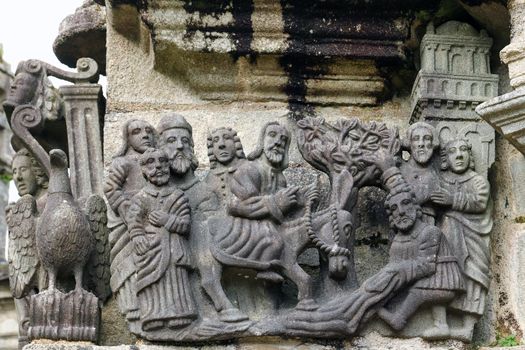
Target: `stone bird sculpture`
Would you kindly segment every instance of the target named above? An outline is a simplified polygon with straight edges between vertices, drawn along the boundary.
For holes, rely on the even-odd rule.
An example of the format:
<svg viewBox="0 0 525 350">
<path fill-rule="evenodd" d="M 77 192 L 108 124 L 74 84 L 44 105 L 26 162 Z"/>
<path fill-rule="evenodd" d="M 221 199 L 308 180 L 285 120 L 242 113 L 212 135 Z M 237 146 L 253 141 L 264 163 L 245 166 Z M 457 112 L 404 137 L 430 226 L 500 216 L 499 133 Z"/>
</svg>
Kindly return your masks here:
<svg viewBox="0 0 525 350">
<path fill-rule="evenodd" d="M 19 205 L 9 211 L 8 221 L 21 225 L 10 225 L 13 250 L 17 251 L 15 259 L 19 264 L 12 265 L 12 282 L 15 292 L 31 285 L 30 280 L 34 279 L 35 271 L 40 263 L 48 276 L 48 291 L 54 291 L 57 287 L 57 276 L 62 280 L 73 274 L 75 281 L 75 290 L 88 289 L 103 301 L 110 295 L 109 280 L 109 251 L 106 206 L 102 197 L 98 195 L 91 195 L 82 206 L 73 198 L 68 171 L 67 155 L 61 150 L 56 149 L 49 151 L 50 171 L 48 197 L 42 214 L 37 217 L 35 199 L 30 195 L 25 195 Z"/>
</svg>

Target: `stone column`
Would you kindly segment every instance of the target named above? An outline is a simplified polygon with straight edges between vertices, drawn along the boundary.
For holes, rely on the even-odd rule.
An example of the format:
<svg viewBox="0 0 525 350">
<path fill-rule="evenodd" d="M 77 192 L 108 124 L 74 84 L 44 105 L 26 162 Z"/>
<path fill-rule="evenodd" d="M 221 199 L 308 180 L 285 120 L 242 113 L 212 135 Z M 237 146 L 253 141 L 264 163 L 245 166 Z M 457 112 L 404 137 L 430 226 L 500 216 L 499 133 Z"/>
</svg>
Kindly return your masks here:
<svg viewBox="0 0 525 350">
<path fill-rule="evenodd" d="M 65 113 L 68 141 L 72 191 L 75 198 L 86 198 L 92 194 L 102 194 L 103 163 L 101 141 L 101 114 L 104 110 L 104 106 L 99 106 L 99 100 L 102 94 L 101 86 L 97 84 L 77 84 L 60 87 L 59 91 L 63 97 L 65 105 Z"/>
<path fill-rule="evenodd" d="M 501 61 L 508 65 L 510 84 L 515 90 L 511 92 L 497 97 L 479 106 L 476 110 L 478 114 L 501 134 L 521 152 L 525 155 L 525 21 L 525 0 L 509 0 L 508 7 L 511 19 L 511 42 L 500 53 Z"/>
</svg>

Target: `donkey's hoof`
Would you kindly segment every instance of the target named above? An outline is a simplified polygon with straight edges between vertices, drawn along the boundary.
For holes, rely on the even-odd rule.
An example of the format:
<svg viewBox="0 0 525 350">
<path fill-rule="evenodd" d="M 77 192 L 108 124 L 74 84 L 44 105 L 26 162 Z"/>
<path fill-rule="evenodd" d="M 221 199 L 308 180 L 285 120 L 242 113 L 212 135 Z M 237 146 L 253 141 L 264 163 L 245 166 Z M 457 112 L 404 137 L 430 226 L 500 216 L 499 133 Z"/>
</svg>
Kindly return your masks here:
<svg viewBox="0 0 525 350">
<path fill-rule="evenodd" d="M 319 308 L 318 304 L 317 304 L 314 299 L 304 299 L 300 301 L 299 302 L 295 308 L 296 310 L 305 311 L 313 311 Z"/>
<path fill-rule="evenodd" d="M 221 310 L 219 313 L 219 317 L 220 321 L 230 323 L 240 322 L 245 321 L 249 319 L 248 316 L 236 308 L 231 308 L 229 309 Z"/>
</svg>

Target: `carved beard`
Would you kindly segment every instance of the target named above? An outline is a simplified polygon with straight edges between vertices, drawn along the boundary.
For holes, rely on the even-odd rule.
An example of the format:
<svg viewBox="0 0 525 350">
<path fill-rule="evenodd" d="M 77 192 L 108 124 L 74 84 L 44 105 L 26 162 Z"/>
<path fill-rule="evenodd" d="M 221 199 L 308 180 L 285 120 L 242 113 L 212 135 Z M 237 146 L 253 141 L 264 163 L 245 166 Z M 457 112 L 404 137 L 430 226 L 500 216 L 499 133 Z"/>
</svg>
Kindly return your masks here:
<svg viewBox="0 0 525 350">
<path fill-rule="evenodd" d="M 402 232 L 407 232 L 413 227 L 415 223 L 415 219 L 407 215 L 403 215 L 396 218 L 394 220 L 395 225 L 398 230 Z"/>
<path fill-rule="evenodd" d="M 176 152 L 174 157 L 171 162 L 171 167 L 173 171 L 177 174 L 181 175 L 186 174 L 190 167 L 191 167 L 192 163 L 191 155 L 188 155 L 181 151 L 177 151 L 179 152 Z"/>
<path fill-rule="evenodd" d="M 153 184 L 157 186 L 162 186 L 168 183 L 169 179 L 169 171 L 161 170 L 154 170 L 149 173 L 149 181 Z"/>
<path fill-rule="evenodd" d="M 419 164 L 427 164 L 431 158 L 433 154 L 433 150 L 431 147 L 430 149 L 426 148 L 423 148 L 419 149 L 415 149 L 411 154 L 415 161 Z"/>
<path fill-rule="evenodd" d="M 277 146 L 275 146 L 269 149 L 264 149 L 264 153 L 265 155 L 272 165 L 277 166 L 279 166 L 282 162 L 284 158 L 284 150 Z"/>
</svg>

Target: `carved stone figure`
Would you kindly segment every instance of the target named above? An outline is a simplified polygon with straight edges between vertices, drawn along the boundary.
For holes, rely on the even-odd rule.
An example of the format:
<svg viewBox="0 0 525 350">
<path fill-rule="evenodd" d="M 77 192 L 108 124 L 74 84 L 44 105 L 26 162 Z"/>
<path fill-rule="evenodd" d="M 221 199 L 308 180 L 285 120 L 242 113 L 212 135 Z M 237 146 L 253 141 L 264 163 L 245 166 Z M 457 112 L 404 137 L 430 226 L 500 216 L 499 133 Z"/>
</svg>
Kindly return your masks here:
<svg viewBox="0 0 525 350">
<path fill-rule="evenodd" d="M 490 260 L 489 235 L 492 228 L 492 203 L 490 199 L 490 187 L 488 181 L 474 171 L 474 162 L 471 152 L 471 146 L 464 140 L 457 139 L 447 142 L 441 149 L 442 163 L 442 177 L 443 187 L 433 192 L 431 198 L 433 202 L 443 207 L 445 211 L 439 225 L 449 242 L 465 277 L 466 292 L 451 303 L 450 307 L 462 312 L 463 326 L 451 330 L 451 336 L 466 341 L 470 341 L 475 323 L 483 313 L 490 280 Z"/>
<path fill-rule="evenodd" d="M 218 191 L 219 196 L 221 203 L 221 207 L 225 207 L 228 202 L 231 198 L 231 192 L 229 187 L 230 177 L 234 174 L 245 159 L 242 145 L 236 131 L 231 128 L 224 127 L 213 130 L 208 136 L 207 140 L 208 154 L 210 162 L 210 170 L 204 181 L 207 184 Z"/>
<path fill-rule="evenodd" d="M 397 185 L 389 194 L 385 202 L 390 218 L 390 223 L 397 232 L 391 245 L 389 264 L 381 270 L 389 272 L 392 265 L 400 264 L 400 268 L 395 272 L 403 274 L 409 279 L 417 280 L 414 284 L 410 286 L 407 296 L 400 305 L 394 305 L 391 311 L 386 308 L 381 308 L 377 314 L 396 331 L 402 330 L 410 316 L 416 312 L 421 305 L 433 305 L 433 326 L 423 331 L 423 337 L 444 339 L 450 336 L 444 305 L 448 304 L 463 288 L 463 279 L 456 259 L 452 254 L 448 243 L 442 232 L 436 226 L 423 222 L 422 217 L 422 211 L 417 202 L 417 197 L 408 186 L 403 186 L 399 180 Z M 395 176 L 395 171 L 391 173 L 392 167 L 390 171 L 391 176 Z M 440 305 L 441 309 L 435 309 L 436 305 Z M 384 179 L 386 175 L 388 171 L 383 174 Z"/>
<path fill-rule="evenodd" d="M 13 179 L 21 198 L 15 203 L 9 205 L 6 210 L 9 233 L 8 259 L 9 265 L 10 287 L 14 298 L 19 321 L 19 347 L 21 348 L 28 342 L 29 316 L 29 297 L 45 288 L 46 280 L 45 272 L 42 268 L 37 253 L 35 239 L 36 224 L 35 220 L 26 220 L 31 216 L 39 217 L 42 212 L 46 201 L 49 181 L 45 172 L 33 156 L 25 149 L 21 149 L 14 156 L 12 162 Z M 32 201 L 34 197 L 36 206 Z"/>
<path fill-rule="evenodd" d="M 353 292 L 344 294 L 326 303 L 314 312 L 300 312 L 290 315 L 286 325 L 300 334 L 315 334 L 319 336 L 354 335 L 359 326 L 376 314 L 397 331 L 403 329 L 408 319 L 423 305 L 441 304 L 445 305 L 453 299 L 457 292 L 462 290 L 462 277 L 456 259 L 451 254 L 450 249 L 444 236 L 438 228 L 421 220 L 421 210 L 412 191 L 404 182 L 398 169 L 393 167 L 383 174 L 384 181 L 389 182 L 390 192 L 385 203 L 389 212 L 391 225 L 397 232 L 390 249 L 388 264 L 377 273 L 364 282 L 360 288 Z M 447 327 L 446 323 L 426 330 L 431 335 L 444 332 Z M 405 296 L 402 301 L 388 302 L 401 291 Z"/>
<path fill-rule="evenodd" d="M 142 120 L 132 119 L 125 123 L 123 127 L 123 145 L 113 160 L 104 187 L 104 192 L 111 208 L 108 225 L 111 231 L 109 238 L 111 249 L 111 288 L 116 294 L 121 312 L 125 315 L 128 320 L 135 320 L 139 319 L 138 304 L 136 296 L 136 271 L 133 256 L 133 247 L 126 222 L 126 214 L 131 203 L 131 199 L 146 183 L 140 167 L 139 157 L 147 148 L 156 146 L 156 132 L 150 124 Z"/>
<path fill-rule="evenodd" d="M 290 143 L 290 134 L 283 126 L 275 122 L 270 122 L 262 129 L 256 150 L 248 156 L 249 162 L 243 163 L 233 175 L 230 182 L 230 189 L 233 195 L 228 207 L 229 216 L 224 219 L 210 220 L 209 227 L 213 242 L 212 251 L 215 258 L 224 265 L 256 269 L 258 278 L 280 283 L 284 275 L 298 285 L 298 309 L 314 309 L 318 306 L 313 299 L 311 278 L 297 263 L 297 253 L 302 247 L 289 241 L 286 237 L 303 227 L 305 221 L 286 222 L 286 215 L 295 209 L 305 206 L 305 198 L 313 199 L 317 194 L 313 187 L 300 192 L 297 186 L 287 187 L 285 178 L 282 172 L 288 165 L 288 150 Z"/>
<path fill-rule="evenodd" d="M 130 236 L 133 242 L 137 277 L 136 286 L 142 330 L 149 331 L 165 327 L 175 329 L 187 326 L 197 317 L 187 271 L 191 266 L 187 243 L 185 236 L 190 232 L 190 207 L 187 199 L 182 191 L 169 184 L 170 174 L 170 165 L 166 151 L 155 149 L 147 149 L 140 158 L 140 164 L 147 182 L 144 188 L 133 197 L 127 215 Z"/>
<path fill-rule="evenodd" d="M 108 296 L 109 268 L 107 261 L 107 251 L 106 207 L 102 198 L 96 194 L 88 197 L 83 212 L 72 196 L 68 171 L 66 154 L 60 150 L 52 150 L 49 154 L 49 158 L 51 172 L 47 200 L 43 211 L 38 221 L 36 233 L 36 246 L 40 260 L 49 277 L 47 290 L 31 297 L 31 315 L 29 332 L 30 338 L 66 339 L 75 340 L 96 340 L 98 336 L 98 325 L 99 309 L 97 297 L 84 289 L 84 271 L 88 272 L 91 288 L 100 299 L 104 300 Z M 57 288 L 57 279 L 61 282 L 62 290 L 67 286 L 67 278 L 71 273 L 75 278 L 75 288 L 66 294 Z M 82 306 L 75 308 L 69 299 L 73 299 Z"/>
<path fill-rule="evenodd" d="M 90 83 L 98 79 L 96 63 L 89 59 L 82 59 L 77 62 L 78 73 L 67 72 L 37 60 L 29 60 L 19 64 L 14 83 L 4 104 L 4 108 L 14 134 L 12 143 L 15 148 L 26 147 L 29 153 L 22 153 L 16 161 L 17 172 L 15 180 L 21 194 L 25 194 L 11 209 L 9 214 L 14 238 L 13 247 L 27 243 L 29 249 L 23 249 L 11 256 L 15 270 L 20 268 L 19 262 L 31 254 L 47 273 L 47 288 L 32 291 L 29 300 L 30 315 L 22 326 L 27 329 L 28 339 L 54 339 L 95 341 L 98 337 L 100 310 L 99 301 L 103 301 L 110 295 L 109 282 L 109 251 L 106 208 L 103 198 L 95 194 L 96 185 L 101 180 L 93 169 L 101 169 L 100 139 L 98 135 L 99 118 L 82 119 L 85 111 L 90 116 L 97 115 L 100 97 L 85 95 L 86 89 L 101 87 Z M 65 98 L 53 87 L 47 74 L 76 83 L 83 83 L 81 87 L 73 84 L 64 90 L 70 91 Z M 87 137 L 83 137 L 80 143 L 85 141 L 83 150 L 90 155 L 83 159 L 78 148 L 79 139 L 71 136 L 69 140 L 65 138 L 66 130 L 76 135 L 73 128 L 80 128 Z M 29 154 L 41 165 L 41 172 L 35 178 L 31 176 L 29 165 L 34 163 L 28 158 Z M 66 154 L 58 148 L 67 147 L 76 158 L 69 170 Z M 72 97 L 73 93 L 87 96 L 84 105 Z M 72 110 L 83 112 L 74 114 L 75 121 L 69 120 L 67 129 L 64 120 L 71 116 Z M 46 175 L 50 178 L 47 197 L 44 190 Z M 79 190 L 85 182 L 92 191 Z M 24 273 L 32 270 L 31 266 L 24 266 Z M 19 240 L 20 235 L 30 243 Z M 74 287 L 71 282 L 71 274 L 75 280 Z"/>
<path fill-rule="evenodd" d="M 416 196 L 417 202 L 421 207 L 422 211 L 422 220 L 431 224 L 435 223 L 436 212 L 434 206 L 430 198 L 430 194 L 438 187 L 438 174 L 433 165 L 434 152 L 439 146 L 439 139 L 434 127 L 424 122 L 418 122 L 411 125 L 406 132 L 406 137 L 403 141 L 402 145 L 405 150 L 408 150 L 411 156 L 409 160 L 402 163 L 400 168 L 406 181 L 410 183 L 413 190 Z"/>
</svg>

